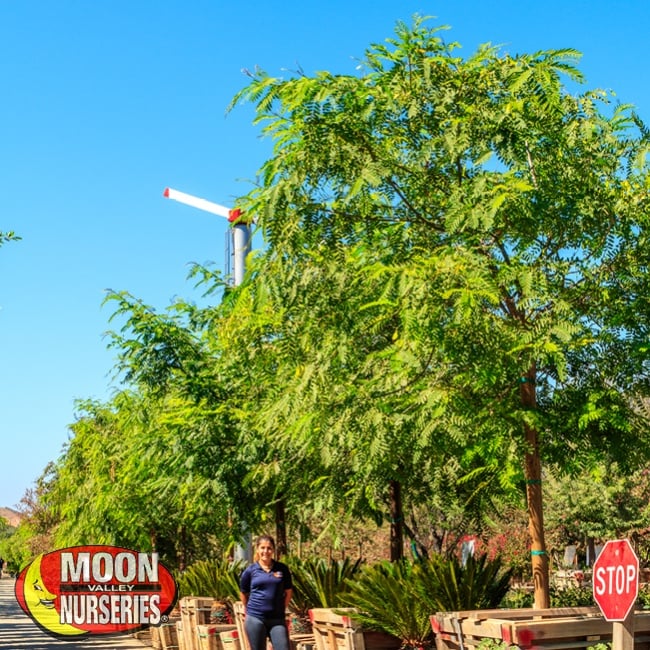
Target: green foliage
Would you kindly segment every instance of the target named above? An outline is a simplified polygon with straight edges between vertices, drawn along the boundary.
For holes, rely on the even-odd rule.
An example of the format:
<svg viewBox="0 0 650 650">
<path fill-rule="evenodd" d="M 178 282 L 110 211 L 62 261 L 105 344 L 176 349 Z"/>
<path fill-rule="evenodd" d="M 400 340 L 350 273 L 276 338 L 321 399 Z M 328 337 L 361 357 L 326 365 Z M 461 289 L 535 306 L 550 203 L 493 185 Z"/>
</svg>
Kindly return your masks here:
<svg viewBox="0 0 650 650">
<path fill-rule="evenodd" d="M 36 547 L 39 541 L 39 536 L 31 525 L 27 521 L 23 521 L 10 535 L 3 537 L 0 541 L 0 555 L 7 563 L 7 571 L 13 573 L 17 573 L 34 559 L 35 555 L 45 550 L 50 550 L 49 547 Z"/>
<path fill-rule="evenodd" d="M 478 459 L 495 480 L 486 485 L 513 493 L 527 480 L 531 520 L 541 512 L 540 477 L 530 459 L 576 471 L 602 461 L 639 465 L 650 450 L 647 421 L 633 405 L 637 396 L 647 395 L 647 317 L 634 321 L 633 307 L 646 314 L 648 203 L 645 129 L 627 106 L 609 109 L 609 96 L 596 90 L 578 94 L 565 88 L 563 80 L 582 81 L 575 50 L 551 50 L 510 57 L 487 45 L 466 58 L 418 17 L 411 28 L 399 22 L 393 39 L 370 48 L 357 76 L 322 73 L 280 80 L 258 71 L 234 102 L 253 101 L 264 133 L 275 140 L 274 156 L 261 169 L 261 184 L 244 201 L 270 245 L 251 290 L 265 297 L 264 307 L 283 315 L 272 331 L 279 389 L 268 393 L 256 427 L 281 434 L 284 453 L 319 469 L 318 484 L 329 498 L 342 497 L 363 517 L 386 511 L 386 483 L 399 481 L 406 503 L 422 504 L 433 498 L 434 478 L 455 458 L 456 485 L 475 470 Z M 539 520 L 534 521 L 535 547 L 546 548 Z M 541 571 L 544 557 L 532 556 Z"/>
<path fill-rule="evenodd" d="M 15 528 L 9 524 L 9 522 L 4 518 L 0 516 L 0 542 L 1 542 L 11 536 L 15 530 Z"/>
<path fill-rule="evenodd" d="M 360 574 L 350 581 L 350 591 L 343 596 L 343 601 L 359 609 L 360 613 L 351 615 L 365 627 L 389 633 L 401 639 L 406 647 L 428 646 L 433 642 L 429 618 L 434 612 L 490 608 L 497 607 L 506 594 L 510 577 L 510 571 L 502 572 L 500 560 L 488 561 L 485 555 L 477 558 L 470 557 L 464 566 L 456 557 L 435 556 L 429 560 L 412 562 L 383 562 L 363 568 Z"/>
<path fill-rule="evenodd" d="M 551 588 L 550 593 L 550 599 L 551 607 L 592 607 L 596 605 L 593 598 L 593 592 L 591 586 L 587 587 L 577 586 L 572 586 L 561 588 Z"/>
<path fill-rule="evenodd" d="M 430 611 L 457 611 L 471 609 L 486 609 L 498 607 L 508 590 L 512 574 L 512 569 L 504 569 L 502 559 L 498 557 L 490 560 L 486 554 L 468 556 L 464 564 L 458 557 L 452 557 L 435 556 L 428 562 L 421 564 L 422 574 L 421 587 L 430 607 Z"/>
<path fill-rule="evenodd" d="M 490 526 L 483 531 L 481 538 L 475 540 L 475 552 L 480 553 L 486 553 L 489 559 L 499 557 L 504 566 L 512 571 L 513 578 L 523 581 L 532 579 L 530 560 L 530 540 L 527 530 L 525 513 L 522 508 L 508 507 L 503 509 L 501 516 L 491 522 Z"/>
<path fill-rule="evenodd" d="M 619 539 L 631 530 L 646 530 L 650 524 L 650 475 L 647 468 L 631 472 L 623 472 L 617 464 L 598 464 L 580 475 L 558 477 L 549 472 L 545 484 L 547 511 L 546 521 L 551 545 L 556 548 L 561 548 L 567 544 L 581 543 L 588 538 L 600 540 Z M 637 550 L 643 562 L 650 556 L 641 543 Z"/>
<path fill-rule="evenodd" d="M 182 567 L 196 560 L 219 554 L 229 542 L 230 532 L 227 527 L 228 505 L 223 488 L 211 468 L 216 458 L 224 459 L 224 448 L 215 448 L 210 414 L 198 410 L 178 396 L 166 396 L 161 399 L 125 391 L 116 395 L 110 403 L 80 402 L 78 421 L 70 427 L 73 434 L 64 453 L 58 462 L 42 500 L 56 517 L 55 542 L 59 546 L 87 543 L 106 543 L 147 550 L 157 550 L 169 567 Z M 222 466 L 221 471 L 226 474 L 229 468 Z"/>
<path fill-rule="evenodd" d="M 294 557 L 290 557 L 285 560 L 290 567 L 292 574 L 294 587 L 291 607 L 301 615 L 305 616 L 310 608 L 333 608 L 341 606 L 343 595 L 349 588 L 349 580 L 353 579 L 360 568 L 361 560 L 352 561 L 347 558 L 342 560 L 308 559 L 304 560 Z"/>
<path fill-rule="evenodd" d="M 531 590 L 522 588 L 513 588 L 508 591 L 501 603 L 501 606 L 505 609 L 509 609 L 532 608 L 534 605 L 534 594 Z"/>
<path fill-rule="evenodd" d="M 403 560 L 393 563 L 385 561 L 364 568 L 350 583 L 350 591 L 343 596 L 343 601 L 360 611 L 350 615 L 367 629 L 388 633 L 402 640 L 403 646 L 408 648 L 431 647 L 433 640 L 429 617 L 432 612 L 423 596 L 419 579 L 420 573 L 415 564 Z"/>
<path fill-rule="evenodd" d="M 7 571 L 12 572 L 16 571 L 22 564 L 16 543 L 18 540 L 17 534 L 17 529 L 13 527 L 2 517 L 0 517 L 0 556 L 7 564 Z"/>
<path fill-rule="evenodd" d="M 260 184 L 238 203 L 256 218 L 265 251 L 251 258 L 245 283 L 227 292 L 217 274 L 194 269 L 209 295 L 221 295 L 221 303 L 205 307 L 179 300 L 161 314 L 124 291 L 108 295 L 122 328 L 111 336 L 126 390 L 105 404 L 85 401 L 41 500 L 51 534 L 58 543 L 108 542 L 160 550 L 175 567 L 220 552 L 247 526 L 252 532 L 267 527 L 273 506 L 283 504 L 289 525 L 300 526 L 314 519 L 333 525 L 343 503 L 348 517 L 401 524 L 389 511 L 389 484 L 400 485 L 408 533 L 419 541 L 414 513 L 431 511 L 436 544 L 472 532 L 484 533 L 501 505 L 521 499 L 524 484 L 531 499 L 539 496 L 539 476 L 530 476 L 531 458 L 574 476 L 616 466 L 625 478 L 650 455 L 648 394 L 649 198 L 647 130 L 628 105 L 612 109 L 607 93 L 566 89 L 564 80 L 581 81 L 575 50 L 552 50 L 513 56 L 486 45 L 466 57 L 418 17 L 411 26 L 398 22 L 393 38 L 369 48 L 361 66 L 350 76 L 323 72 L 280 80 L 258 70 L 233 102 L 253 101 L 263 133 L 275 141 L 274 155 L 260 169 Z M 377 581 L 443 580 L 450 591 L 436 595 L 444 607 L 478 606 L 488 589 L 470 590 L 468 567 L 407 568 L 401 565 L 376 576 Z M 595 512 L 604 502 L 619 526 L 645 524 L 646 511 L 627 509 L 620 500 L 627 483 L 617 477 L 605 501 L 583 495 L 590 514 L 583 526 L 564 522 L 571 535 L 606 530 Z M 412 642 L 425 633 L 417 615 L 403 633 Z M 473 567 L 482 576 L 493 567 Z"/>
<path fill-rule="evenodd" d="M 506 650 L 513 647 L 503 641 L 498 640 L 489 638 L 484 638 L 478 643 L 477 648 L 479 650 Z"/>
<path fill-rule="evenodd" d="M 636 606 L 637 608 L 645 610 L 650 610 L 650 586 L 647 582 L 639 585 L 639 591 Z"/>
<path fill-rule="evenodd" d="M 18 236 L 12 231 L 0 231 L 0 246 L 6 242 L 19 240 L 22 238 Z"/>
<path fill-rule="evenodd" d="M 205 560 L 194 563 L 177 577 L 177 581 L 179 588 L 179 597 L 190 596 L 199 596 L 212 597 L 217 600 L 231 604 L 240 599 L 239 576 L 244 568 L 244 564 L 225 560 Z"/>
<path fill-rule="evenodd" d="M 591 587 L 571 586 L 562 588 L 550 587 L 550 606 L 554 608 L 573 607 L 593 607 L 595 604 Z M 516 609 L 533 607 L 534 601 L 534 596 L 532 590 L 521 588 L 510 589 L 501 603 L 501 607 Z M 643 603 L 643 598 L 640 590 L 639 603 Z"/>
</svg>

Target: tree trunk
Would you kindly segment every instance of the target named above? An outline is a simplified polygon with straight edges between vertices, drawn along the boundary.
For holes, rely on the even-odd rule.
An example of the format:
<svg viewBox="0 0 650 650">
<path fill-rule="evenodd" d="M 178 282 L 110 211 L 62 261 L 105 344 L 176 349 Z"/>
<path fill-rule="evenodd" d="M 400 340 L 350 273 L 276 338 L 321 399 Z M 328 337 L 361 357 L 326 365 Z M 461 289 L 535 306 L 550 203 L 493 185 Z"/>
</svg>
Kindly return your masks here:
<svg viewBox="0 0 650 650">
<path fill-rule="evenodd" d="M 276 553 L 278 558 L 287 555 L 286 515 L 284 499 L 281 497 L 276 501 L 275 506 L 276 541 Z"/>
<path fill-rule="evenodd" d="M 527 446 L 525 458 L 525 468 L 526 490 L 529 524 L 529 533 L 531 541 L 531 558 L 534 587 L 534 606 L 537 610 L 550 607 L 549 582 L 549 560 L 545 544 L 544 531 L 541 468 L 538 433 L 535 428 L 525 422 L 524 430 Z M 521 381 L 520 395 L 522 404 L 526 410 L 533 410 L 537 407 L 535 386 L 536 374 L 536 368 L 533 364 Z"/>
<path fill-rule="evenodd" d="M 586 541 L 586 552 L 587 566 L 593 566 L 595 558 L 595 541 L 593 537 L 589 536 Z"/>
<path fill-rule="evenodd" d="M 403 515 L 401 495 L 401 484 L 397 481 L 391 480 L 389 484 L 389 496 L 390 518 L 391 523 L 390 532 L 390 561 L 402 560 L 403 556 Z"/>
</svg>

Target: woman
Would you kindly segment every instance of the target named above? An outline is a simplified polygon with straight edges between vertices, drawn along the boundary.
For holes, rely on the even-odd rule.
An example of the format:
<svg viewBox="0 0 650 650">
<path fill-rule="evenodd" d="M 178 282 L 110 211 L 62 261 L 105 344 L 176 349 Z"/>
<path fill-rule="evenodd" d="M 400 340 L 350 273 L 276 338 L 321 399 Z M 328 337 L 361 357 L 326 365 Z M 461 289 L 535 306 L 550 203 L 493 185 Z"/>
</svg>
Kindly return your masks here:
<svg viewBox="0 0 650 650">
<path fill-rule="evenodd" d="M 292 578 L 288 567 L 275 559 L 275 543 L 272 537 L 264 535 L 258 538 L 255 547 L 255 562 L 247 567 L 242 574 L 240 580 L 241 599 L 244 605 L 246 616 L 244 624 L 251 650 L 266 650 L 266 642 L 269 637 L 274 650 L 289 650 L 289 642 L 286 621 L 286 609 L 292 597 Z"/>
</svg>

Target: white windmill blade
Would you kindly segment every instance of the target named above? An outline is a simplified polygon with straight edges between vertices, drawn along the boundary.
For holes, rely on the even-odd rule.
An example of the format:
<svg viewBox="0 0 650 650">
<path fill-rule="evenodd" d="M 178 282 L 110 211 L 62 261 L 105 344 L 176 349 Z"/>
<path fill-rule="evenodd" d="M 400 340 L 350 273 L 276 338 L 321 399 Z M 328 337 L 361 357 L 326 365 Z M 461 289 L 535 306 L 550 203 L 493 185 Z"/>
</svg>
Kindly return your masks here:
<svg viewBox="0 0 650 650">
<path fill-rule="evenodd" d="M 167 187 L 163 193 L 164 197 L 169 198 L 204 211 L 215 214 L 230 220 L 231 218 L 231 210 L 226 207 L 198 197 Z"/>
</svg>

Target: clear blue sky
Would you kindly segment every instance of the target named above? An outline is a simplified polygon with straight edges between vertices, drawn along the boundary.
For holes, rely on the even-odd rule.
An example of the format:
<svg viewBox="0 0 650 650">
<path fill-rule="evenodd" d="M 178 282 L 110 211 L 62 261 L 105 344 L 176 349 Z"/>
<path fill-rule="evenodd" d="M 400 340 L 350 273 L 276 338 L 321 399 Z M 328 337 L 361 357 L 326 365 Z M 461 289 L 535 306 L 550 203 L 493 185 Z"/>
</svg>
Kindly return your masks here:
<svg viewBox="0 0 650 650">
<path fill-rule="evenodd" d="M 591 1 L 368 0 L 315 2 L 228 2 L 221 0 L 0 0 L 0 230 L 15 230 L 23 240 L 0 247 L 0 506 L 15 507 L 49 461 L 57 459 L 66 441 L 76 399 L 108 399 L 115 387 L 110 384 L 115 352 L 106 348 L 111 307 L 101 307 L 106 289 L 126 290 L 161 310 L 177 296 L 191 298 L 196 294 L 186 277 L 189 262 L 215 262 L 222 269 L 226 223 L 219 218 L 162 198 L 165 185 L 225 204 L 246 193 L 270 147 L 251 124 L 252 109 L 242 108 L 225 117 L 229 100 L 247 82 L 240 69 L 258 65 L 277 76 L 301 66 L 308 74 L 320 69 L 352 74 L 367 45 L 391 37 L 396 20 L 409 21 L 414 13 L 437 17 L 432 23 L 452 26 L 446 37 L 461 43 L 467 56 L 487 40 L 512 53 L 569 47 L 582 51 L 586 86 L 614 89 L 621 101 L 635 104 L 643 118 L 650 123 L 650 99 L 647 42 L 650 25 L 650 4 L 647 0 Z"/>
</svg>

